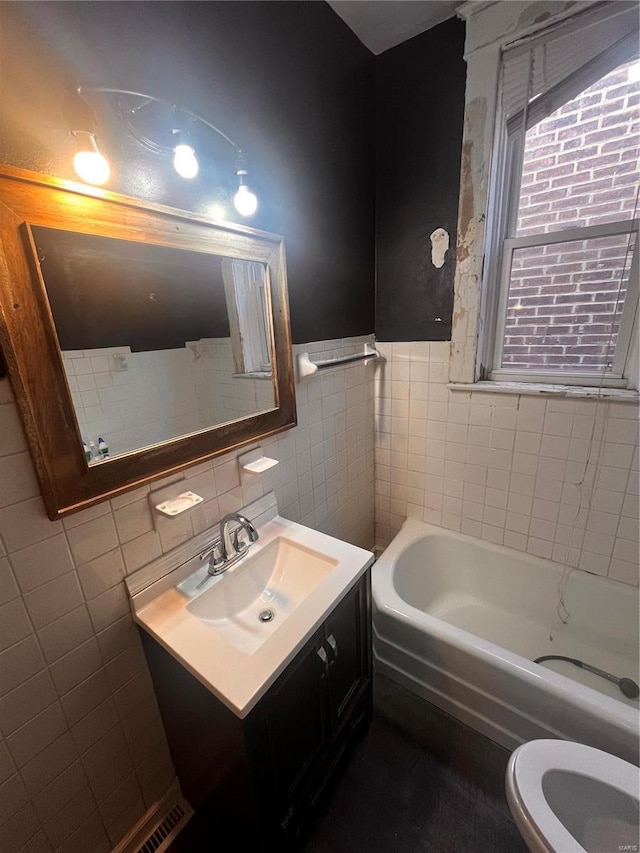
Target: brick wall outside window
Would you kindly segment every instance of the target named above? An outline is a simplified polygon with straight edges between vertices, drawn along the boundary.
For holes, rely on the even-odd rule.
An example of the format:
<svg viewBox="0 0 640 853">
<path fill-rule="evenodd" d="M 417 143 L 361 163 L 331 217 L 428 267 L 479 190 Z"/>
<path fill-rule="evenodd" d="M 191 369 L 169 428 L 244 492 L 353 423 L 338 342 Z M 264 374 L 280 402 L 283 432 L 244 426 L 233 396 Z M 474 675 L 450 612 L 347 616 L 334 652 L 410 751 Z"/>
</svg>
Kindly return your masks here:
<svg viewBox="0 0 640 853">
<path fill-rule="evenodd" d="M 640 109 L 640 88 L 637 77 L 639 60 L 617 68 L 527 132 L 516 237 L 633 218 L 639 181 L 638 172 Z M 507 313 L 503 366 L 547 369 L 598 370 L 610 364 L 621 315 L 631 257 L 628 236 L 614 236 L 517 250 L 514 254 Z"/>
</svg>

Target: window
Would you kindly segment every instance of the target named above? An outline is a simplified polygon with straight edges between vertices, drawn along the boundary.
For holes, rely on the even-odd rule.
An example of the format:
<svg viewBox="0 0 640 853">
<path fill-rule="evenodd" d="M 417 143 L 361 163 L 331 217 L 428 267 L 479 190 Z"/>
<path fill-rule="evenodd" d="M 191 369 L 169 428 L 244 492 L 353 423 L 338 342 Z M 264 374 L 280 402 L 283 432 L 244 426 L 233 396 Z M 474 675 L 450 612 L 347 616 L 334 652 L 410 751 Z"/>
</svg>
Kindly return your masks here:
<svg viewBox="0 0 640 853">
<path fill-rule="evenodd" d="M 490 216 L 485 309 L 480 378 L 520 381 L 627 387 L 635 382 L 638 291 L 638 217 L 640 113 L 640 60 L 638 56 L 637 16 L 597 11 L 503 54 L 501 98 L 494 156 L 495 169 Z"/>
<path fill-rule="evenodd" d="M 235 375 L 256 378 L 272 378 L 270 325 L 268 317 L 267 292 L 268 285 L 266 268 L 262 263 L 222 258 L 222 272 L 229 320 Z"/>
</svg>

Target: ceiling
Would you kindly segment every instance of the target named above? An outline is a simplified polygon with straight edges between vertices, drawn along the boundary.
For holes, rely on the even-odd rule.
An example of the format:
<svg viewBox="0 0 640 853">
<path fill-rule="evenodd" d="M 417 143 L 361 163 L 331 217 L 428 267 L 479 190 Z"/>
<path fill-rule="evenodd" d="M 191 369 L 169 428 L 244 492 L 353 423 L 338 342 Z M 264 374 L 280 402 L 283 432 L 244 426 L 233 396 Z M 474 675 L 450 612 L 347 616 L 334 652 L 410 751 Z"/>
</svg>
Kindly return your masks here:
<svg viewBox="0 0 640 853">
<path fill-rule="evenodd" d="M 395 0 L 326 0 L 329 4 L 359 38 L 361 42 L 375 54 L 379 54 L 396 45 L 446 20 L 455 14 L 455 9 L 462 4 L 460 0 Z"/>
</svg>

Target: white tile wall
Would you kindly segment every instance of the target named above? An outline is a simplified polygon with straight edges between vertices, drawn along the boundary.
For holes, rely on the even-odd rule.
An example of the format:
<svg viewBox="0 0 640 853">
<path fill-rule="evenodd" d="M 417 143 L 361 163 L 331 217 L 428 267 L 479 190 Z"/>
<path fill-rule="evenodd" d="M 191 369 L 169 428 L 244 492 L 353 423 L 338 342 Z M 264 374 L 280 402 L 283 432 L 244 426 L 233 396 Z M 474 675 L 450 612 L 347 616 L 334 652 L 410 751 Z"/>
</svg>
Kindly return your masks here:
<svg viewBox="0 0 640 853">
<path fill-rule="evenodd" d="M 145 659 L 130 614 L 123 577 L 192 535 L 214 524 L 224 512 L 238 508 L 274 487 L 283 515 L 369 548 L 373 543 L 374 465 L 373 365 L 356 364 L 320 374 L 298 386 L 298 427 L 265 443 L 268 454 L 281 461 L 268 475 L 240 477 L 234 454 L 197 466 L 152 487 L 165 495 L 191 488 L 207 499 L 185 519 L 152 525 L 147 486 L 55 523 L 46 518 L 8 381 L 0 381 L 0 850 L 4 853 L 51 851 L 70 853 L 107 853 L 172 781 L 174 775 Z M 309 344 L 299 348 L 327 357 L 361 351 L 368 337 Z"/>
<path fill-rule="evenodd" d="M 214 423 L 220 423 L 260 411 L 273 408 L 275 399 L 272 378 L 258 379 L 235 377 L 231 338 L 218 339 L 204 339 L 186 344 L 194 355 L 191 368 L 195 384 L 196 398 L 201 421 L 203 426 Z"/>
<path fill-rule="evenodd" d="M 234 367 L 230 337 L 187 342 L 184 348 L 132 353 L 129 347 L 122 347 L 64 352 L 64 362 L 81 432 L 87 443 L 101 436 L 105 438 L 112 455 L 151 444 L 273 407 L 274 397 L 272 381 L 259 379 L 233 378 Z M 114 355 L 126 358 L 126 369 L 117 370 Z"/>
<path fill-rule="evenodd" d="M 449 343 L 377 343 L 387 362 L 376 367 L 376 530 L 378 544 L 385 545 L 396 533 L 407 515 L 631 584 L 638 584 L 638 404 L 448 390 Z"/>
</svg>

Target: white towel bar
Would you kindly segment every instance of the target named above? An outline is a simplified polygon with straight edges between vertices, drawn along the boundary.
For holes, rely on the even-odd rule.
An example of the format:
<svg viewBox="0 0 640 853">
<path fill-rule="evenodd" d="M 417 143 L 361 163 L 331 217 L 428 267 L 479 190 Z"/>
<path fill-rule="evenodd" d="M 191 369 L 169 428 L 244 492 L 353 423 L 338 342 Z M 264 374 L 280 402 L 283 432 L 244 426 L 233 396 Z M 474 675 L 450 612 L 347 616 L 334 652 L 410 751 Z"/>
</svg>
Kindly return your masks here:
<svg viewBox="0 0 640 853">
<path fill-rule="evenodd" d="M 302 353 L 297 356 L 298 370 L 298 377 L 301 379 L 314 375 L 320 370 L 328 369 L 334 367 L 359 361 L 368 361 L 378 359 L 381 357 L 377 350 L 365 343 L 365 352 L 316 362 L 311 362 L 308 352 Z"/>
</svg>

